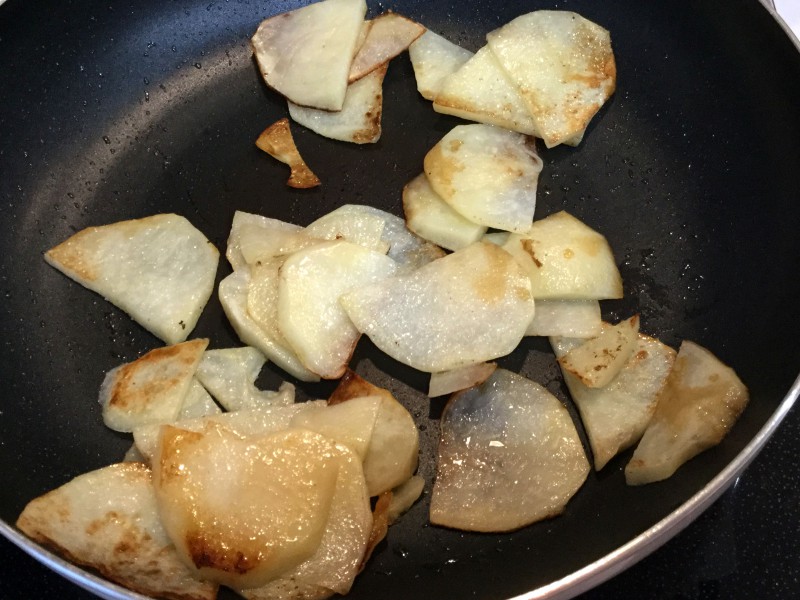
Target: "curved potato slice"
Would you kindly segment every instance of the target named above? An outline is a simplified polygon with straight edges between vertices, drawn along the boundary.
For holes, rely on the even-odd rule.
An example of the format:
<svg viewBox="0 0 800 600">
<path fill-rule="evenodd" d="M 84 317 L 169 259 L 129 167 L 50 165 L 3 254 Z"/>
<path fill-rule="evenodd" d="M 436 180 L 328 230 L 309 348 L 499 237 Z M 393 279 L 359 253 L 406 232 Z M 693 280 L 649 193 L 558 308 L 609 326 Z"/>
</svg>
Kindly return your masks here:
<svg viewBox="0 0 800 600">
<path fill-rule="evenodd" d="M 372 20 L 364 41 L 354 58 L 351 66 L 348 81 L 352 83 L 385 64 L 405 50 L 425 32 L 425 27 L 409 19 L 391 11 L 387 11 Z"/>
<path fill-rule="evenodd" d="M 454 370 L 432 373 L 430 379 L 428 396 L 432 398 L 441 396 L 463 390 L 481 384 L 493 373 L 497 366 L 495 363 L 478 363 L 471 365 L 467 365 Z"/>
<path fill-rule="evenodd" d="M 304 161 L 295 144 L 287 118 L 283 118 L 271 125 L 260 134 L 256 141 L 256 146 L 271 156 L 290 167 L 291 173 L 287 183 L 289 187 L 304 189 L 318 186 L 322 183 Z"/>
<path fill-rule="evenodd" d="M 490 125 L 473 124 L 456 126 L 429 151 L 424 160 L 424 170 L 432 189 L 458 212 L 474 223 L 513 232 L 527 232 L 531 227 L 536 201 L 536 188 L 543 163 L 536 152 L 531 139 L 523 135 Z"/>
<path fill-rule="evenodd" d="M 219 256 L 217 249 L 184 217 L 173 214 L 160 214 L 149 217 L 84 229 L 45 253 L 44 258 L 51 265 L 85 287 L 100 294 L 110 302 L 123 310 L 146 329 L 168 344 L 174 344 L 185 340 L 194 328 L 200 315 L 212 292 Z"/>
<path fill-rule="evenodd" d="M 18 518 L 17 527 L 34 540 L 53 549 L 70 561 L 96 569 L 105 577 L 136 592 L 153 597 L 167 597 L 179 600 L 214 600 L 217 590 L 216 584 L 199 581 L 180 560 L 160 521 L 149 469 L 141 463 L 132 462 L 113 465 L 81 475 L 58 488 L 30 502 Z"/>
<path fill-rule="evenodd" d="M 430 506 L 430 519 L 433 524 L 471 531 L 497 532 L 514 530 L 539 520 L 560 514 L 569 500 L 582 485 L 589 471 L 589 465 L 575 427 L 565 407 L 541 386 L 523 377 L 499 368 L 481 386 L 453 395 L 442 416 L 436 475 Z"/>
<path fill-rule="evenodd" d="M 424 489 L 425 481 L 420 475 L 414 475 L 397 487 L 393 489 L 391 499 L 387 511 L 388 520 L 391 525 L 401 516 L 411 508 L 421 496 Z"/>
<path fill-rule="evenodd" d="M 269 18 L 261 23 L 250 41 L 262 75 L 267 84 L 296 104 L 332 111 L 341 110 L 344 102 L 350 65 L 358 43 L 366 10 L 365 0 L 324 0 Z"/>
<path fill-rule="evenodd" d="M 626 482 L 630 485 L 639 485 L 667 479 L 684 463 L 705 450 L 719 443 L 733 426 L 748 403 L 749 392 L 733 370 L 721 362 L 708 350 L 690 341 L 684 341 L 680 346 L 673 368 L 661 393 L 652 419 L 625 470 Z"/>
<path fill-rule="evenodd" d="M 472 57 L 473 53 L 447 40 L 437 33 L 427 30 L 422 36 L 409 46 L 409 55 L 414 71 L 418 91 L 425 98 L 433 101 L 440 91 L 443 79 L 457 70 Z"/>
<path fill-rule="evenodd" d="M 530 282 L 521 267 L 507 252 L 490 243 L 479 242 L 422 267 L 409 275 L 393 277 L 369 286 L 362 287 L 342 296 L 340 301 L 358 330 L 366 334 L 384 352 L 401 362 L 426 372 L 445 371 L 469 364 L 487 361 L 510 353 L 520 341 L 533 315 L 534 307 L 530 294 Z"/>
</svg>

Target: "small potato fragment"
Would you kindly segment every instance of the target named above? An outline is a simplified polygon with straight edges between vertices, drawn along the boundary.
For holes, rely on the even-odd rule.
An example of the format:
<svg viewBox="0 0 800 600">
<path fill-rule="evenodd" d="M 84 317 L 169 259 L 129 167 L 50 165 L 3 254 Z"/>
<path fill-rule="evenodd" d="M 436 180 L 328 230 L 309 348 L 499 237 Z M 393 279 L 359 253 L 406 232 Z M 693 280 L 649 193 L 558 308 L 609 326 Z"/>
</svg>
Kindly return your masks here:
<svg viewBox="0 0 800 600">
<path fill-rule="evenodd" d="M 441 396 L 479 385 L 485 381 L 495 370 L 497 366 L 495 363 L 477 363 L 479 364 L 469 365 L 453 370 L 435 373 L 431 373 L 428 396 L 432 398 Z"/>
<path fill-rule="evenodd" d="M 596 336 L 601 332 L 602 326 L 601 312 L 598 300 L 577 300 L 537 299 L 535 315 L 526 332 L 526 336 L 561 336 L 573 338 L 588 338 Z"/>
<path fill-rule="evenodd" d="M 483 124 L 456 126 L 429 151 L 424 160 L 424 171 L 433 190 L 455 210 L 474 223 L 513 232 L 527 232 L 531 227 L 535 208 L 538 177 L 543 165 L 530 138 L 504 129 Z"/>
<path fill-rule="evenodd" d="M 391 11 L 387 11 L 372 20 L 363 44 L 356 54 L 351 65 L 348 82 L 352 83 L 385 64 L 404 51 L 425 32 L 425 27 L 409 19 Z"/>
<path fill-rule="evenodd" d="M 422 371 L 439 372 L 493 359 L 511 352 L 521 340 L 533 315 L 534 307 L 530 294 L 530 282 L 521 267 L 507 252 L 490 243 L 479 242 L 426 265 L 411 274 L 389 278 L 375 284 L 357 288 L 341 297 L 340 301 L 358 330 L 366 334 L 384 352 L 399 361 Z"/>
<path fill-rule="evenodd" d="M 432 189 L 424 173 L 411 180 L 404 188 L 402 194 L 404 212 L 408 229 L 421 237 L 449 250 L 459 250 L 481 239 L 487 228 L 470 221 L 452 208 Z"/>
<path fill-rule="evenodd" d="M 291 173 L 287 183 L 289 187 L 304 189 L 318 186 L 322 183 L 305 162 L 295 144 L 287 118 L 283 118 L 271 125 L 260 134 L 256 141 L 256 146 L 271 156 L 290 167 Z"/>
<path fill-rule="evenodd" d="M 724 364 L 708 350 L 690 341 L 684 341 L 680 346 L 673 368 L 661 393 L 652 419 L 625 470 L 626 482 L 630 485 L 639 485 L 667 479 L 684 463 L 705 450 L 718 444 L 733 426 L 749 401 L 749 392 L 733 370 Z"/>
<path fill-rule="evenodd" d="M 433 101 L 440 91 L 443 79 L 460 68 L 474 53 L 449 41 L 437 33 L 427 30 L 422 36 L 409 46 L 409 54 L 414 71 L 418 91 L 425 98 Z"/>
<path fill-rule="evenodd" d="M 482 385 L 453 395 L 442 416 L 436 475 L 430 506 L 430 519 L 433 524 L 470 531 L 491 532 L 511 531 L 539 520 L 560 514 L 569 500 L 582 485 L 589 471 L 589 465 L 575 427 L 565 407 L 553 396 L 538 384 L 506 370 L 498 369 Z"/>
<path fill-rule="evenodd" d="M 586 386 L 592 388 L 602 388 L 609 384 L 626 364 L 636 348 L 638 339 L 639 323 L 639 315 L 635 315 L 629 319 L 612 326 L 603 328 L 599 335 L 586 341 L 558 358 L 559 363 L 564 371 L 568 372 L 579 379 Z"/>
<path fill-rule="evenodd" d="M 392 524 L 403 514 L 408 511 L 421 496 L 424 489 L 425 481 L 420 475 L 414 475 L 396 488 L 392 490 L 391 500 L 387 511 L 389 523 Z"/>
<path fill-rule="evenodd" d="M 235 211 L 227 244 L 226 257 L 234 270 L 279 256 L 285 255 L 312 244 L 302 227 L 279 220 L 241 211 Z"/>
</svg>

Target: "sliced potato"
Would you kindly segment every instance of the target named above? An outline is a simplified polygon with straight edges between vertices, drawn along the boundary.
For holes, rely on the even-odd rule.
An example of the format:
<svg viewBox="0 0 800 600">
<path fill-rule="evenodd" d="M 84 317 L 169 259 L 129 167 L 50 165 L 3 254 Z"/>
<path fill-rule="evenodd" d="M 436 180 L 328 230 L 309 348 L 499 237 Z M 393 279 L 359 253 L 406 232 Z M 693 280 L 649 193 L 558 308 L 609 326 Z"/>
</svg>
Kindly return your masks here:
<svg viewBox="0 0 800 600">
<path fill-rule="evenodd" d="M 427 30 L 422 36 L 409 46 L 409 54 L 413 67 L 418 91 L 425 99 L 434 100 L 441 88 L 441 83 L 444 78 L 457 70 L 471 57 L 473 53 L 447 40 L 437 33 Z"/>
<path fill-rule="evenodd" d="M 675 351 L 658 340 L 640 333 L 634 352 L 617 375 L 607 386 L 600 388 L 590 388 L 568 372 L 564 372 L 564 380 L 579 411 L 592 451 L 595 469 L 600 470 L 617 454 L 634 444 L 640 439 L 653 415 L 659 394 L 665 383 L 674 362 Z M 550 341 L 557 357 L 562 357 L 572 349 L 581 345 L 585 340 L 580 338 L 552 337 Z"/>
<path fill-rule="evenodd" d="M 323 0 L 267 19 L 261 23 L 250 41 L 262 75 L 267 84 L 295 104 L 331 111 L 341 111 L 345 99 L 349 70 L 359 39 L 366 10 L 365 0 Z"/>
<path fill-rule="evenodd" d="M 527 336 L 562 336 L 576 338 L 586 338 L 593 337 L 599 334 L 602 327 L 601 311 L 598 300 L 575 300 L 537 299 L 535 315 L 526 332 Z"/>
<path fill-rule="evenodd" d="M 393 274 L 396 269 L 394 261 L 384 255 L 345 241 L 323 243 L 292 254 L 280 269 L 278 304 L 278 321 L 280 330 L 306 368 L 324 378 L 339 378 L 343 373 L 360 335 L 339 303 L 339 297 L 352 289 L 379 281 Z"/>
<path fill-rule="evenodd" d="M 363 210 L 361 205 L 346 204 L 340 207 L 314 221 L 306 227 L 305 232 L 314 239 L 333 241 L 338 240 L 345 240 L 385 254 L 389 246 L 382 238 L 386 220 L 381 215 Z"/>
<path fill-rule="evenodd" d="M 391 491 L 392 495 L 387 512 L 389 523 L 393 523 L 403 514 L 408 511 L 421 496 L 424 489 L 425 481 L 420 475 L 415 475 Z"/>
<path fill-rule="evenodd" d="M 537 299 L 568 299 L 593 300 L 622 298 L 622 280 L 611 249 L 605 237 L 565 211 L 561 211 L 533 223 L 528 233 L 511 235 L 504 247 L 527 269 L 531 282 L 532 295 Z"/>
<path fill-rule="evenodd" d="M 241 211 L 236 211 L 233 217 L 232 224 L 227 244 L 226 257 L 234 270 L 279 256 L 285 255 L 312 244 L 313 240 L 309 239 L 302 227 L 279 220 Z"/>
<path fill-rule="evenodd" d="M 404 188 L 402 194 L 404 211 L 408 229 L 425 239 L 449 250 L 458 250 L 480 240 L 486 231 L 486 227 L 472 222 L 457 212 L 432 189 L 424 173 L 411 180 Z"/>
<path fill-rule="evenodd" d="M 531 139 L 523 135 L 500 128 L 482 124 L 456 126 L 429 151 L 424 160 L 424 169 L 431 186 L 438 195 L 458 212 L 474 223 L 514 232 L 527 232 L 531 227 L 535 207 L 537 182 L 543 164 L 536 152 Z"/>
<path fill-rule="evenodd" d="M 194 328 L 200 315 L 212 292 L 219 256 L 217 249 L 184 217 L 173 214 L 160 214 L 149 217 L 84 229 L 45 253 L 44 258 L 48 263 L 88 289 L 98 293 L 123 310 L 146 329 L 168 344 L 174 344 L 185 340 Z"/>
<path fill-rule="evenodd" d="M 220 408 L 195 376 L 192 380 L 177 418 L 182 419 L 200 418 L 206 416 L 218 414 L 222 412 Z"/>
<path fill-rule="evenodd" d="M 340 301 L 358 330 L 366 334 L 382 351 L 403 363 L 425 372 L 439 372 L 493 359 L 511 352 L 520 341 L 533 315 L 534 306 L 530 294 L 530 282 L 521 267 L 507 252 L 490 243 L 479 242 L 422 267 L 409 275 L 393 277 L 343 295 Z"/>
<path fill-rule="evenodd" d="M 482 237 L 482 241 L 488 242 L 502 247 L 507 242 L 511 232 L 499 231 L 501 232 L 493 232 L 487 233 Z"/>
<path fill-rule="evenodd" d="M 365 39 L 352 62 L 348 79 L 350 84 L 383 65 L 404 51 L 425 32 L 425 27 L 399 14 L 388 11 L 372 20 Z"/>
<path fill-rule="evenodd" d="M 719 443 L 733 426 L 748 403 L 749 392 L 733 370 L 724 364 L 708 350 L 690 341 L 684 341 L 680 346 L 673 368 L 659 397 L 655 413 L 625 470 L 626 482 L 630 485 L 639 485 L 667 479 L 684 463 L 705 450 Z"/>
<path fill-rule="evenodd" d="M 152 350 L 134 361 L 118 366 L 107 373 L 101 386 L 99 396 L 105 424 L 116 431 L 129 432 L 139 424 L 169 422 L 178 417 L 191 384 L 197 367 L 208 344 L 208 339 L 199 339 Z"/>
<path fill-rule="evenodd" d="M 383 97 L 382 86 L 388 65 L 384 64 L 348 86 L 342 109 L 336 112 L 301 106 L 290 101 L 288 105 L 291 118 L 298 123 L 325 137 L 337 140 L 361 144 L 374 143 L 380 140 Z"/>
<path fill-rule="evenodd" d="M 218 586 L 209 582 L 199 581 L 180 560 L 160 521 L 149 468 L 138 461 L 113 465 L 81 475 L 58 488 L 31 501 L 19 516 L 16 524 L 25 534 L 71 561 L 97 570 L 105 577 L 138 593 L 155 597 L 167 597 L 179 600 L 214 600 Z"/>
<path fill-rule="evenodd" d="M 573 348 L 557 359 L 562 369 L 576 377 L 586 386 L 592 388 L 602 388 L 609 384 L 626 364 L 637 347 L 639 327 L 639 318 L 637 314 L 630 318 L 615 325 L 603 328 L 598 336 L 587 340 L 582 344 Z"/>
<path fill-rule="evenodd" d="M 291 173 L 287 183 L 289 187 L 304 189 L 318 186 L 322 183 L 305 162 L 295 144 L 287 118 L 283 118 L 271 125 L 260 134 L 256 141 L 256 146 L 274 158 L 290 167 Z"/>
<path fill-rule="evenodd" d="M 509 77 L 517 86 L 536 124 L 536 129 L 549 148 L 563 142 L 584 131 L 589 121 L 615 90 L 616 68 L 608 31 L 573 12 L 540 10 L 523 15 L 487 35 L 488 45 Z"/>
<path fill-rule="evenodd" d="M 436 475 L 430 506 L 430 519 L 433 524 L 470 531 L 497 532 L 514 530 L 539 520 L 560 514 L 569 500 L 582 485 L 589 471 L 589 465 L 575 427 L 565 407 L 541 386 L 523 377 L 498 368 L 482 385 L 454 395 L 442 416 Z"/>
<path fill-rule="evenodd" d="M 431 373 L 428 396 L 432 398 L 441 396 L 482 384 L 493 373 L 497 366 L 495 363 L 478 363 L 473 365 L 469 365 L 453 370 L 435 373 Z"/>
</svg>

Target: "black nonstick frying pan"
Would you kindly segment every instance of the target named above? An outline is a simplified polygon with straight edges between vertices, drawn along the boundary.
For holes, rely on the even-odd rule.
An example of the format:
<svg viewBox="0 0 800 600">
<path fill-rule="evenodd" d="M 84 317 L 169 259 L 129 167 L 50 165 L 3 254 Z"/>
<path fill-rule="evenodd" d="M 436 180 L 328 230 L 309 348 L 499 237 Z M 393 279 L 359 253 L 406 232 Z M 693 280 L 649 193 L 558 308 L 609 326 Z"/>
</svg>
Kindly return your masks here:
<svg viewBox="0 0 800 600">
<path fill-rule="evenodd" d="M 625 282 L 625 300 L 603 303 L 605 317 L 616 320 L 640 311 L 643 330 L 676 347 L 683 338 L 698 341 L 736 369 L 751 391 L 751 403 L 722 444 L 691 461 L 664 483 L 627 488 L 622 472 L 631 452 L 619 456 L 599 473 L 592 473 L 563 516 L 507 535 L 464 534 L 427 525 L 427 496 L 394 526 L 351 591 L 352 598 L 506 598 L 575 595 L 636 561 L 676 533 L 709 505 L 752 459 L 798 395 L 800 276 L 800 52 L 768 11 L 755 0 L 678 2 L 510 0 L 506 2 L 400 0 L 389 4 L 370 3 L 371 15 L 391 7 L 474 51 L 487 32 L 520 14 L 539 8 L 573 9 L 610 30 L 618 66 L 618 91 L 593 121 L 580 147 L 544 150 L 536 217 L 567 209 L 609 238 Z M 90 574 L 71 568 L 25 540 L 11 525 L 27 501 L 79 474 L 120 460 L 131 441 L 104 428 L 95 396 L 105 372 L 161 343 L 101 298 L 67 279 L 45 264 L 41 253 L 83 227 L 164 212 L 182 213 L 223 250 L 234 210 L 238 209 L 305 224 L 343 203 L 367 203 L 401 214 L 400 188 L 420 171 L 425 152 L 460 120 L 439 115 L 417 94 L 407 55 L 392 61 L 386 80 L 382 139 L 364 148 L 330 141 L 295 126 L 295 138 L 306 159 L 323 181 L 323 187 L 301 193 L 285 187 L 286 169 L 253 147 L 255 138 L 269 124 L 286 115 L 286 106 L 260 79 L 247 42 L 262 18 L 300 6 L 304 2 L 271 0 L 73 1 L 8 0 L 0 9 L 0 193 L 3 210 L 0 240 L 2 391 L 0 410 L 1 533 L 77 583 L 107 598 L 134 597 Z M 441 402 L 425 399 L 426 377 L 392 361 L 363 340 L 351 364 L 363 376 L 389 388 L 410 408 L 422 430 L 422 473 L 430 489 Z M 533 378 L 567 402 L 557 367 L 545 340 L 528 339 L 500 364 Z M 213 348 L 239 344 L 214 297 L 193 335 L 211 337 Z M 267 365 L 259 384 L 274 387 L 285 374 Z M 305 396 L 325 397 L 332 384 L 300 385 Z M 230 272 L 223 261 L 218 278 Z"/>
</svg>

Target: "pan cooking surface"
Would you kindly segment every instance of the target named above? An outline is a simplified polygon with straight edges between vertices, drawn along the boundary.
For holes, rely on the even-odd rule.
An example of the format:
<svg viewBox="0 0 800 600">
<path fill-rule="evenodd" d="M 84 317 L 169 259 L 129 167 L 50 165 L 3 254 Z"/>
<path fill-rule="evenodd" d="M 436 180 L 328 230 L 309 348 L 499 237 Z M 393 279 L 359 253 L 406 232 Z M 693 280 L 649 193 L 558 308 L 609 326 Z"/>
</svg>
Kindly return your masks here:
<svg viewBox="0 0 800 600">
<path fill-rule="evenodd" d="M 83 227 L 164 212 L 182 213 L 223 251 L 234 209 L 306 224 L 343 203 L 366 203 L 401 215 L 400 189 L 421 170 L 425 152 L 460 120 L 436 114 L 417 93 L 407 55 L 392 61 L 384 86 L 383 135 L 379 143 L 363 148 L 323 139 L 295 125 L 292 130 L 303 157 L 324 182 L 321 188 L 303 192 L 284 187 L 287 169 L 253 147 L 258 133 L 287 112 L 284 103 L 261 82 L 247 42 L 261 19 L 302 4 L 276 1 L 68 2 L 50 5 L 32 0 L 11 0 L 0 9 L 0 133 L 0 193 L 5 211 L 2 222 L 2 404 L 0 410 L 0 466 L 11 484 L 0 498 L 0 518 L 12 524 L 27 501 L 83 472 L 121 460 L 131 438 L 105 429 L 95 397 L 105 371 L 161 344 L 117 309 L 45 265 L 41 253 Z M 602 303 L 605 318 L 615 320 L 641 312 L 642 330 L 676 347 L 685 338 L 705 345 L 736 370 L 751 390 L 751 404 L 723 444 L 690 462 L 668 481 L 639 488 L 626 487 L 623 472 L 630 450 L 590 477 L 561 517 L 506 535 L 466 534 L 427 525 L 427 496 L 393 527 L 352 590 L 352 598 L 462 597 L 505 598 L 550 583 L 610 553 L 677 509 L 733 460 L 780 405 L 800 366 L 797 274 L 800 183 L 800 55 L 758 2 L 732 1 L 722 13 L 715 2 L 646 3 L 559 1 L 557 8 L 573 10 L 611 30 L 618 70 L 618 91 L 594 119 L 580 147 L 544 150 L 536 217 L 566 209 L 608 237 L 625 281 L 625 300 Z M 414 414 L 422 435 L 421 473 L 430 492 L 441 402 L 426 399 L 427 377 L 389 359 L 363 340 L 351 364 L 363 376 L 392 390 Z M 523 12 L 557 5 L 544 2 L 404 2 L 387 5 L 474 51 L 486 33 Z M 513 354 L 497 362 L 541 383 L 566 402 L 566 393 L 546 340 L 526 339 Z M 212 348 L 240 345 L 213 296 L 192 336 L 210 336 Z M 284 374 L 268 365 L 258 383 L 274 388 Z M 324 397 L 334 384 L 300 385 L 306 397 Z M 230 272 L 223 260 L 217 279 Z"/>
</svg>

